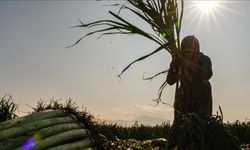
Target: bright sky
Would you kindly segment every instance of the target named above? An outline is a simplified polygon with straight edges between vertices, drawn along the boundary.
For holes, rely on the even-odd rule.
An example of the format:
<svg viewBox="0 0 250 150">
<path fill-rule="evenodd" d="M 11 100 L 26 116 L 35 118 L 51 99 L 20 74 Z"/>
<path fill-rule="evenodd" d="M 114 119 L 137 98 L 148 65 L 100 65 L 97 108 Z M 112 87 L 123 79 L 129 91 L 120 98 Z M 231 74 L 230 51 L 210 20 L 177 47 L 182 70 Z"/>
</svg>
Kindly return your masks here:
<svg viewBox="0 0 250 150">
<path fill-rule="evenodd" d="M 164 75 L 152 81 L 142 81 L 143 75 L 149 76 L 165 69 L 170 63 L 169 53 L 163 52 L 151 57 L 147 60 L 136 64 L 122 76 L 124 80 L 120 81 L 116 76 L 128 63 L 137 58 L 152 51 L 157 45 L 138 36 L 108 36 L 97 40 L 98 35 L 87 38 L 74 47 L 69 49 L 63 48 L 72 44 L 87 32 L 80 28 L 70 29 L 70 26 L 78 25 L 78 19 L 87 22 L 109 18 L 108 9 L 117 12 L 117 8 L 103 5 L 110 5 L 122 1 L 67 1 L 0 1 L 0 68 L 1 72 L 0 79 L 0 97 L 8 93 L 13 95 L 14 100 L 19 106 L 22 111 L 26 112 L 31 109 L 28 105 L 34 106 L 39 99 L 65 99 L 70 98 L 87 107 L 88 110 L 100 118 L 114 120 L 120 119 L 125 120 L 131 120 L 143 115 L 173 120 L 173 109 L 167 105 L 152 106 L 152 99 L 156 98 L 158 89 L 164 80 Z M 225 1 L 220 3 L 210 11 L 202 11 L 195 6 L 193 1 L 186 1 L 181 37 L 194 34 L 199 39 L 202 51 L 212 59 L 214 75 L 211 80 L 213 91 L 213 98 L 214 114 L 221 105 L 224 115 L 224 121 L 234 121 L 238 119 L 242 121 L 250 117 L 250 83 L 249 79 L 250 73 L 250 51 L 249 47 L 250 5 L 249 1 Z M 168 87 L 164 93 L 164 101 L 173 104 L 174 88 Z M 132 15 L 124 11 L 121 15 L 141 26 L 148 27 Z"/>
</svg>

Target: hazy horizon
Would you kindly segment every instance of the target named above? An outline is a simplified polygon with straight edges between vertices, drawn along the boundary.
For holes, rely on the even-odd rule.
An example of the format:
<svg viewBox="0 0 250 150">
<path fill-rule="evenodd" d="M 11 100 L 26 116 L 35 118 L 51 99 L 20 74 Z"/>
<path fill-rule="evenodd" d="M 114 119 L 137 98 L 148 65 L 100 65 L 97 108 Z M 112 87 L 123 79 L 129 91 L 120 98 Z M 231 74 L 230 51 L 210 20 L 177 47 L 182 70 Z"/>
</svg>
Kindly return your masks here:
<svg viewBox="0 0 250 150">
<path fill-rule="evenodd" d="M 160 105 L 154 107 L 153 99 L 157 98 L 158 89 L 166 76 L 161 76 L 151 81 L 143 81 L 143 75 L 150 76 L 165 69 L 170 64 L 170 57 L 168 53 L 162 52 L 132 66 L 122 77 L 121 81 L 117 76 L 125 66 L 135 59 L 154 50 L 157 45 L 139 36 L 105 36 L 100 39 L 95 35 L 82 40 L 79 44 L 71 48 L 65 49 L 87 33 L 86 29 L 69 27 L 79 24 L 78 20 L 89 22 L 111 17 L 108 13 L 109 9 L 117 13 L 118 7 L 105 6 L 123 1 L 4 1 L 0 1 L 0 67 L 1 71 L 0 82 L 0 96 L 11 94 L 14 100 L 20 107 L 21 111 L 26 112 L 32 110 L 28 105 L 34 106 L 39 99 L 66 99 L 71 98 L 81 106 L 86 106 L 89 111 L 97 117 L 110 120 L 132 120 L 143 115 L 159 118 L 173 119 L 173 108 L 166 105 Z M 250 74 L 249 44 L 250 6 L 250 1 L 222 1 L 212 14 L 202 14 L 192 6 L 193 1 L 185 1 L 185 8 L 181 34 L 182 38 L 187 35 L 194 35 L 200 40 L 201 51 L 211 58 L 213 65 L 213 76 L 210 81 L 212 86 L 213 96 L 213 114 L 222 107 L 225 122 L 228 121 L 232 122 L 238 119 L 244 121 L 250 118 L 250 82 L 248 78 Z M 163 101 L 173 104 L 174 87 L 168 86 L 164 92 Z M 147 28 L 139 19 L 123 10 L 121 15 L 141 26 Z"/>
</svg>

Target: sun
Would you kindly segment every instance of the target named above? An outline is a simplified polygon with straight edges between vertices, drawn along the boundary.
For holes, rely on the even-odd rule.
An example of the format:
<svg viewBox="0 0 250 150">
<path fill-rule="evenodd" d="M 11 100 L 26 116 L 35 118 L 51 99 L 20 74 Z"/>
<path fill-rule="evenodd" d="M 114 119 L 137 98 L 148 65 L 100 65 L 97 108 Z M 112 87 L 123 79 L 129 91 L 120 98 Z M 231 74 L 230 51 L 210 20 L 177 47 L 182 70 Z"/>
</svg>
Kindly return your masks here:
<svg viewBox="0 0 250 150">
<path fill-rule="evenodd" d="M 195 7 L 202 13 L 209 13 L 213 11 L 218 7 L 219 3 L 219 1 L 213 0 L 200 0 L 198 1 L 199 0 L 195 1 Z"/>
</svg>

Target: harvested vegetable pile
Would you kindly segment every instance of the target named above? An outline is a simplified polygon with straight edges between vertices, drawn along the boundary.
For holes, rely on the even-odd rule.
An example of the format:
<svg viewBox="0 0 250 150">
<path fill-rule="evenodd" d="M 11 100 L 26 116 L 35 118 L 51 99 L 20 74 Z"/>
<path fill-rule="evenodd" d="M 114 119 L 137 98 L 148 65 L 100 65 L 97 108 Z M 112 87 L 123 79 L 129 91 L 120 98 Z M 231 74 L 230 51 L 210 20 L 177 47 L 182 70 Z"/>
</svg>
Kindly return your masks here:
<svg viewBox="0 0 250 150">
<path fill-rule="evenodd" d="M 94 123 L 92 120 L 93 117 L 86 112 L 77 111 L 77 107 L 74 107 L 74 103 L 70 99 L 65 105 L 57 103 L 57 101 L 51 101 L 48 105 L 40 101 L 38 104 L 37 108 L 34 108 L 35 112 L 29 115 L 22 117 L 10 120 L 5 121 L 0 123 L 0 144 L 1 150 L 19 149 L 24 150 L 41 150 L 45 149 L 52 150 L 65 150 L 70 148 L 77 149 L 96 149 L 94 141 L 98 141 L 98 139 L 92 139 L 95 137 L 93 129 Z"/>
</svg>

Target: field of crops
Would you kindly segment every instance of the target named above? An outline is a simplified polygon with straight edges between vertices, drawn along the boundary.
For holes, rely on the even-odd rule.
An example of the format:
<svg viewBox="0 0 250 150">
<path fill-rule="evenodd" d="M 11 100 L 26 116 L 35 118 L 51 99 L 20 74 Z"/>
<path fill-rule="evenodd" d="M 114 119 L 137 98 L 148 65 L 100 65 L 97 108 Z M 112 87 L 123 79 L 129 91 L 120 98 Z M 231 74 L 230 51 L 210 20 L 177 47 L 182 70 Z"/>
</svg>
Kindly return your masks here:
<svg viewBox="0 0 250 150">
<path fill-rule="evenodd" d="M 138 125 L 136 122 L 133 126 L 127 126 L 129 127 L 122 126 L 115 124 L 102 124 L 101 127 L 102 134 L 104 134 L 107 139 L 108 142 L 104 145 L 107 149 L 128 149 L 147 150 L 157 150 L 164 147 L 167 142 L 167 135 L 170 128 L 170 124 L 164 123 L 159 125 L 153 126 Z M 238 137 L 242 146 L 242 149 L 246 150 L 250 150 L 250 121 L 248 122 L 243 122 L 235 121 L 237 122 L 229 123 L 229 122 L 224 124 L 224 126 L 228 132 L 237 137 Z"/>
<path fill-rule="evenodd" d="M 56 101 L 51 101 L 48 103 L 44 103 L 44 101 L 40 101 L 34 108 L 34 112 L 38 112 L 49 109 L 56 110 L 63 110 L 67 114 L 71 114 L 78 118 L 74 121 L 85 124 L 86 128 L 90 130 L 92 134 L 92 138 L 94 139 L 94 144 L 98 147 L 102 149 L 113 150 L 133 150 L 155 150 L 164 149 L 168 141 L 168 137 L 170 130 L 171 125 L 168 123 L 163 123 L 158 125 L 152 126 L 147 126 L 136 122 L 131 126 L 123 126 L 116 124 L 110 124 L 103 122 L 98 122 L 86 109 L 78 111 L 78 106 L 70 100 L 65 103 L 60 103 Z M 238 138 L 240 143 L 243 150 L 250 150 L 250 121 L 246 122 L 234 121 L 236 122 L 230 123 L 228 122 L 223 124 L 225 131 Z M 16 123 L 11 120 L 23 120 L 15 115 L 15 110 L 17 109 L 11 99 L 2 99 L 0 103 L 0 118 L 2 119 L 0 122 L 6 120 L 11 123 Z M 34 126 L 34 129 L 39 127 L 42 124 L 40 123 L 36 126 Z M 24 120 L 24 123 L 32 120 L 32 116 L 30 120 Z M 37 131 L 30 128 L 28 129 L 33 131 L 32 133 Z M 13 136 L 16 132 L 12 132 Z M 9 140 L 4 138 L 1 140 Z M 6 131 L 1 131 L 4 133 Z M 6 138 L 8 135 L 6 134 Z M 1 135 L 4 137 L 5 135 Z M 34 118 L 39 119 L 40 118 Z"/>
</svg>

